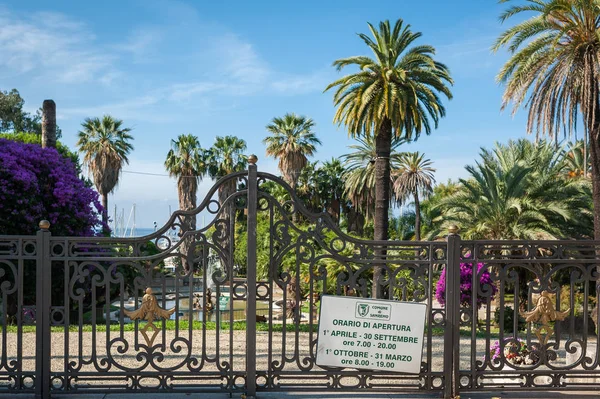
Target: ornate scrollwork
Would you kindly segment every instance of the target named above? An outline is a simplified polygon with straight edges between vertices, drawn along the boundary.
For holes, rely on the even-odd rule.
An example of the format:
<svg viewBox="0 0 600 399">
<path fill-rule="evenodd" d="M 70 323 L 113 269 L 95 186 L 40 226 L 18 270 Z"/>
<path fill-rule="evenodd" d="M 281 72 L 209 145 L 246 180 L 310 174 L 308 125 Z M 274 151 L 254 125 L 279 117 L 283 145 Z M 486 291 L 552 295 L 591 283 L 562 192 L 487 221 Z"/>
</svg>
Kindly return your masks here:
<svg viewBox="0 0 600 399">
<path fill-rule="evenodd" d="M 176 308 L 168 309 L 170 310 L 163 309 L 159 306 L 156 297 L 152 292 L 152 289 L 148 287 L 145 294 L 142 299 L 142 303 L 139 309 L 132 311 L 130 311 L 123 309 L 123 312 L 132 320 L 145 319 L 147 322 L 144 327 L 140 330 L 145 340 L 148 347 L 152 347 L 155 338 L 160 331 L 153 323 L 154 320 L 163 318 L 168 319 L 174 312 Z M 152 336 L 148 336 L 148 330 L 152 330 Z"/>
<path fill-rule="evenodd" d="M 525 318 L 526 322 L 540 324 L 535 332 L 537 338 L 542 346 L 546 345 L 549 339 L 554 334 L 550 325 L 550 321 L 561 321 L 565 319 L 570 312 L 570 308 L 563 312 L 554 309 L 550 295 L 547 291 L 543 291 L 537 301 L 536 305 L 532 311 L 521 311 L 520 314 Z"/>
</svg>

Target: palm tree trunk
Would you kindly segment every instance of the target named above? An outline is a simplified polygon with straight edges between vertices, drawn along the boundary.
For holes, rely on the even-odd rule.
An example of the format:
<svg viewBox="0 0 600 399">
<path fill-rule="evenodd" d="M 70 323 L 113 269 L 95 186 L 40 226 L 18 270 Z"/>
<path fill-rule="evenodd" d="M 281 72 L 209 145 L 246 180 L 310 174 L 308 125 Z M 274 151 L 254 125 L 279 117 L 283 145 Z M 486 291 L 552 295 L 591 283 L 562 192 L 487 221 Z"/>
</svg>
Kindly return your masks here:
<svg viewBox="0 0 600 399">
<path fill-rule="evenodd" d="M 329 203 L 328 212 L 329 214 L 337 225 L 339 225 L 340 217 L 340 203 L 339 199 L 335 198 L 333 198 Z"/>
<path fill-rule="evenodd" d="M 110 236 L 110 233 L 108 229 L 108 193 L 104 193 L 101 197 L 101 204 L 103 208 L 102 214 L 103 230 L 103 235 L 106 236 Z"/>
<path fill-rule="evenodd" d="M 389 223 L 388 216 L 390 197 L 390 160 L 392 132 L 391 122 L 388 118 L 384 118 L 375 139 L 376 149 L 375 172 L 375 198 L 374 239 L 380 241 L 388 239 L 388 231 Z M 381 296 L 381 282 L 384 270 L 382 266 L 375 266 L 374 270 L 372 288 L 372 297 L 377 298 Z M 386 249 L 379 248 L 375 250 L 375 259 L 384 259 L 386 255 Z"/>
<path fill-rule="evenodd" d="M 589 138 L 590 159 L 592 168 L 592 196 L 594 211 L 594 240 L 600 240 L 600 137 L 600 100 L 598 94 L 598 84 L 592 79 L 595 75 L 592 70 L 590 76 L 592 80 L 590 84 L 592 95 L 591 103 L 593 107 L 590 113 L 588 109 L 588 114 L 584 116 L 587 123 Z M 590 60 L 589 65 L 594 65 L 594 60 Z"/>
<path fill-rule="evenodd" d="M 196 208 L 196 204 L 197 182 L 195 177 L 185 176 L 181 176 L 178 181 L 179 206 L 180 210 L 188 211 Z M 191 268 L 193 255 L 187 253 L 193 242 L 193 237 L 187 237 L 182 240 L 179 251 L 185 258 L 182 258 L 183 267 L 186 274 L 190 271 Z M 181 230 L 179 234 L 182 235 L 187 231 L 192 231 L 196 230 L 196 215 L 191 215 L 189 216 L 184 216 Z"/>
<path fill-rule="evenodd" d="M 590 138 L 589 142 L 591 166 L 592 166 L 592 187 L 594 211 L 594 240 L 600 240 L 600 140 L 598 136 L 600 135 L 600 110 L 596 112 L 594 126 L 592 130 L 590 130 Z"/>
<path fill-rule="evenodd" d="M 419 200 L 418 193 L 417 191 L 414 192 L 415 212 L 415 240 L 420 242 L 421 238 L 421 234 L 420 230 L 421 226 L 420 213 L 420 204 Z"/>
<path fill-rule="evenodd" d="M 220 185 L 218 193 L 219 201 L 221 208 L 219 218 L 223 220 L 227 226 L 223 239 L 218 242 L 218 245 L 223 249 L 223 253 L 227 255 L 227 259 L 221 259 L 223 270 L 233 269 L 234 242 L 232 238 L 234 237 L 235 221 L 235 203 L 232 201 L 225 203 L 228 197 L 236 192 L 237 186 L 236 180 L 230 180 Z"/>
</svg>

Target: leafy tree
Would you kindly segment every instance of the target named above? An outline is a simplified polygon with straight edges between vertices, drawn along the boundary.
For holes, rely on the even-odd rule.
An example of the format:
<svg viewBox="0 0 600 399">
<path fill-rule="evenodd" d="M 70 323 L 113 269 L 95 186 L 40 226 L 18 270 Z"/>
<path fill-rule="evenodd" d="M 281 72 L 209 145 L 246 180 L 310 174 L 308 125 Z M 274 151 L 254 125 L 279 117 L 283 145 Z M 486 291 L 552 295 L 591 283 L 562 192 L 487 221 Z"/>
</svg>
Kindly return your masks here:
<svg viewBox="0 0 600 399">
<path fill-rule="evenodd" d="M 502 33 L 494 45 L 495 51 L 506 46 L 512 55 L 500 71 L 498 81 L 506 84 L 502 108 L 514 103 L 513 114 L 522 105 L 529 107 L 527 130 L 557 138 L 561 131 L 571 134 L 575 128 L 579 112 L 582 116 L 585 136 L 589 143 L 592 168 L 594 215 L 594 238 L 600 240 L 600 69 L 597 64 L 600 57 L 600 8 L 596 0 L 527 0 L 522 4 L 510 6 L 499 18 L 504 22 L 513 17 L 519 18 L 519 22 Z M 524 14 L 531 14 L 530 18 L 522 20 Z"/>
<path fill-rule="evenodd" d="M 77 147 L 84 154 L 83 162 L 91 171 L 94 183 L 102 198 L 103 215 L 103 223 L 107 226 L 108 218 L 107 210 L 108 204 L 108 194 L 112 192 L 118 183 L 123 163 L 128 164 L 128 155 L 133 149 L 131 142 L 133 138 L 129 133 L 132 129 L 122 127 L 124 121 L 105 115 L 102 119 L 96 118 L 86 118 L 78 135 Z"/>
<path fill-rule="evenodd" d="M 428 159 L 424 159 L 424 154 L 415 152 L 402 154 L 400 164 L 398 170 L 394 172 L 394 191 L 396 195 L 401 202 L 405 202 L 408 198 L 412 196 L 415 209 L 415 240 L 421 241 L 421 216 L 419 194 L 422 198 L 426 198 L 432 193 L 435 180 L 434 175 L 435 169 L 431 167 L 432 162 Z"/>
<path fill-rule="evenodd" d="M 399 217 L 391 217 L 390 222 L 390 239 L 395 240 L 402 240 L 406 241 L 414 239 L 415 234 L 415 220 L 416 216 L 414 211 L 403 212 Z"/>
<path fill-rule="evenodd" d="M 29 133 L 34 133 L 40 136 L 42 131 L 41 120 L 42 113 L 41 108 L 37 110 L 35 114 L 30 114 L 23 110 L 24 102 L 17 89 L 13 89 L 9 92 L 0 90 L 0 133 L 7 132 L 20 133 L 18 132 Z M 57 127 L 56 137 L 61 138 L 61 130 Z"/>
<path fill-rule="evenodd" d="M 448 98 L 452 97 L 448 84 L 453 84 L 447 67 L 433 59 L 435 52 L 433 47 L 426 45 L 411 46 L 422 34 L 412 32 L 409 25 L 404 25 L 403 20 L 398 20 L 391 28 L 389 21 L 380 22 L 378 29 L 369 24 L 373 39 L 363 33 L 358 35 L 373 52 L 375 59 L 364 56 L 357 56 L 336 60 L 333 65 L 339 70 L 347 66 L 357 66 L 359 71 L 345 76 L 327 86 L 326 91 L 335 87 L 334 102 L 338 108 L 333 121 L 346 125 L 352 137 L 374 135 L 376 144 L 375 171 L 375 201 L 374 240 L 386 240 L 388 236 L 388 215 L 391 192 L 389 183 L 391 171 L 390 160 L 392 136 L 417 139 L 421 132 L 431 133 L 432 122 L 436 128 L 440 117 L 446 115 L 440 94 Z M 378 266 L 374 271 L 374 289 L 381 279 L 382 269 Z"/>
<path fill-rule="evenodd" d="M 301 171 L 307 164 L 307 157 L 313 155 L 316 151 L 316 145 L 321 143 L 312 130 L 314 126 L 313 120 L 293 113 L 287 113 L 282 118 L 278 117 L 274 118 L 271 123 L 266 127 L 271 136 L 266 137 L 262 142 L 267 145 L 266 152 L 267 156 L 273 156 L 279 160 L 278 166 L 285 180 L 295 189 Z"/>
</svg>

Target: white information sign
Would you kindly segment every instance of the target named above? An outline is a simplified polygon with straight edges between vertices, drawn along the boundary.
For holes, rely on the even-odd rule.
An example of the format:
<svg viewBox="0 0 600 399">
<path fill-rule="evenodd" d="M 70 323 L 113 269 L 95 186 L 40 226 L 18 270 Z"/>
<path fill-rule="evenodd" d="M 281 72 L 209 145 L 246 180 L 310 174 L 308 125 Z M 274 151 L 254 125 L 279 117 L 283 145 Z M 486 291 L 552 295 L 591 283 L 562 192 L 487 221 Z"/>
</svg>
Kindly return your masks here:
<svg viewBox="0 0 600 399">
<path fill-rule="evenodd" d="M 316 364 L 323 366 L 344 367 L 402 372 L 419 374 L 420 370 L 423 344 L 426 304 L 335 296 L 322 296 L 321 304 L 316 360 Z"/>
</svg>

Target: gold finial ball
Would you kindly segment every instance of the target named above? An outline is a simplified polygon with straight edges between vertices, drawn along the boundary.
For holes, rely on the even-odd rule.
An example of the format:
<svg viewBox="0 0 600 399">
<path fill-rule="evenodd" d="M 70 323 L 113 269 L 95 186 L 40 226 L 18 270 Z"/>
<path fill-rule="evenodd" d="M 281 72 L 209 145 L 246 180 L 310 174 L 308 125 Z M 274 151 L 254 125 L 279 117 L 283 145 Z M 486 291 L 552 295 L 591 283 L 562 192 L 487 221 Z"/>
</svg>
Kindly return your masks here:
<svg viewBox="0 0 600 399">
<path fill-rule="evenodd" d="M 43 220 L 39 222 L 39 228 L 45 230 L 46 230 L 50 228 L 50 222 L 47 220 Z"/>
<path fill-rule="evenodd" d="M 458 226 L 453 224 L 448 227 L 448 232 L 451 234 L 457 234 L 459 230 L 459 228 Z"/>
<path fill-rule="evenodd" d="M 151 295 L 152 295 L 152 289 L 149 287 L 145 290 L 146 294 Z"/>
<path fill-rule="evenodd" d="M 253 154 L 252 154 L 248 156 L 248 161 L 249 163 L 255 165 L 258 160 L 257 156 Z"/>
</svg>

